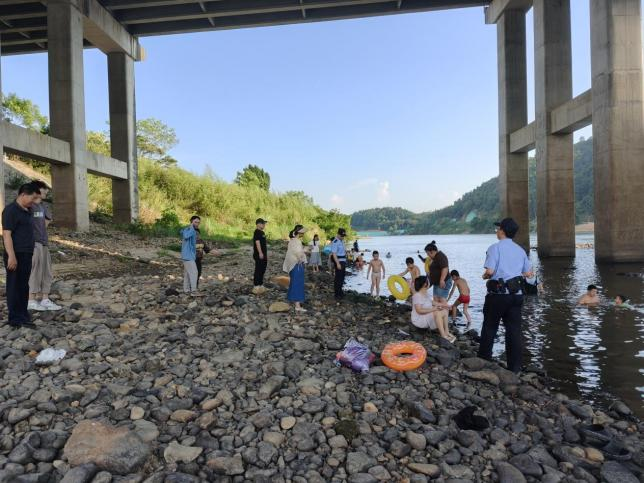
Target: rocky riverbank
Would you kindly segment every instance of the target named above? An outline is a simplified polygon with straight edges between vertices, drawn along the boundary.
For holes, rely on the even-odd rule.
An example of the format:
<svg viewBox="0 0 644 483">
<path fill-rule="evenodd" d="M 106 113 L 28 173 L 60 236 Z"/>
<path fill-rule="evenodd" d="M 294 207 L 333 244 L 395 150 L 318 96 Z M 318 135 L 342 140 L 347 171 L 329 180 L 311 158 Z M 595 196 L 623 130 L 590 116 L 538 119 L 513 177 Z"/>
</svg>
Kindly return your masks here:
<svg viewBox="0 0 644 483">
<path fill-rule="evenodd" d="M 564 482 L 585 481 L 644 482 L 643 426 L 622 403 L 605 412 L 548 391 L 545 379 L 530 371 L 518 377 L 499 366 L 473 357 L 477 347 L 470 334 L 461 334 L 454 345 L 438 340 L 437 336 L 410 329 L 409 312 L 403 307 L 352 294 L 339 306 L 333 301 L 328 274 L 307 274 L 308 313 L 270 312 L 270 305 L 285 298 L 285 289 L 269 282 L 266 294 L 251 294 L 251 261 L 247 248 L 227 251 L 206 261 L 203 297 L 192 299 L 181 294 L 180 266 L 164 248 L 169 241 L 141 240 L 121 234 L 103 233 L 100 238 L 59 236 L 55 244 L 57 262 L 69 264 L 62 281 L 55 283 L 54 297 L 65 310 L 36 314 L 36 330 L 0 328 L 0 482 L 64 482 L 68 483 L 240 481 L 309 482 L 443 481 Z M 421 342 L 428 350 L 428 362 L 415 372 L 396 373 L 376 362 L 367 375 L 334 366 L 334 357 L 350 336 L 358 337 L 378 354 L 387 342 L 408 338 Z M 602 424 L 604 434 L 621 442 L 622 461 L 616 461 L 583 439 L 583 425 Z M 459 428 L 455 416 L 467 406 L 476 406 L 490 426 L 481 430 Z M 52 366 L 36 366 L 35 356 L 46 347 L 67 350 L 66 358 Z M 282 255 L 273 254 L 268 277 L 280 274 Z"/>
</svg>

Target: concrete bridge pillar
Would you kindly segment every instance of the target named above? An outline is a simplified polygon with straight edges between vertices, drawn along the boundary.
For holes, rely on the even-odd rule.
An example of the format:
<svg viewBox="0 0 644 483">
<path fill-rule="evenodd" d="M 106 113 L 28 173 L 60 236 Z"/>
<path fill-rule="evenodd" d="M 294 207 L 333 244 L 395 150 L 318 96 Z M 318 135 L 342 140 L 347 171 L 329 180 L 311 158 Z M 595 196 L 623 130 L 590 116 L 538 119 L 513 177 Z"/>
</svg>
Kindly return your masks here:
<svg viewBox="0 0 644 483">
<path fill-rule="evenodd" d="M 126 224 L 135 221 L 138 217 L 138 173 L 136 135 L 135 100 L 134 65 L 134 59 L 125 53 L 121 52 L 108 53 L 109 108 L 110 114 L 111 153 L 113 158 L 126 162 L 128 166 L 128 179 L 124 180 L 112 179 L 113 218 L 115 222 Z"/>
<path fill-rule="evenodd" d="M 644 101 L 643 97 L 641 10 L 640 0 L 590 0 L 591 22 L 591 45 L 594 177 L 595 257 L 598 262 L 617 262 L 644 261 L 644 216 L 641 211 L 644 206 Z"/>
<path fill-rule="evenodd" d="M 524 10 L 506 10 L 497 21 L 497 40 L 499 103 L 499 188 L 501 199 L 502 217 L 511 216 L 519 224 L 520 230 L 515 241 L 529 251 L 529 217 L 528 158 L 527 153 L 512 153 L 510 149 L 510 134 L 527 124 L 527 82 L 526 59 L 526 25 Z"/>
<path fill-rule="evenodd" d="M 47 5 L 50 126 L 50 135 L 70 143 L 70 152 L 71 162 L 70 166 L 51 165 L 56 224 L 81 231 L 89 229 L 87 170 L 85 156 L 86 140 L 84 94 L 83 48 L 83 15 L 70 0 L 49 0 Z"/>
<path fill-rule="evenodd" d="M 550 134 L 550 116 L 553 109 L 572 99 L 572 80 L 570 0 L 534 0 L 533 6 L 534 24 L 535 70 L 535 136 L 537 175 L 537 224 L 538 250 L 540 256 L 575 256 L 575 219 L 573 153 L 573 134 Z"/>
</svg>

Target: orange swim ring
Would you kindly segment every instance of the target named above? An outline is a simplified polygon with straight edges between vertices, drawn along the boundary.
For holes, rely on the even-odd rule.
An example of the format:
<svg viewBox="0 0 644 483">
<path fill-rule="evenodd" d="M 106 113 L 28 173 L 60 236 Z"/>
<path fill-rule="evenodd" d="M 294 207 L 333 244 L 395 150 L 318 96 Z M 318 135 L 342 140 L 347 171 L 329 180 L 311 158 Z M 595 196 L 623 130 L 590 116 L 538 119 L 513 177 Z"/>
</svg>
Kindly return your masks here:
<svg viewBox="0 0 644 483">
<path fill-rule="evenodd" d="M 399 342 L 391 343 L 385 346 L 381 354 L 381 359 L 386 366 L 397 371 L 408 371 L 417 369 L 425 362 L 427 354 L 425 349 L 421 344 L 411 341 L 403 341 Z"/>
</svg>

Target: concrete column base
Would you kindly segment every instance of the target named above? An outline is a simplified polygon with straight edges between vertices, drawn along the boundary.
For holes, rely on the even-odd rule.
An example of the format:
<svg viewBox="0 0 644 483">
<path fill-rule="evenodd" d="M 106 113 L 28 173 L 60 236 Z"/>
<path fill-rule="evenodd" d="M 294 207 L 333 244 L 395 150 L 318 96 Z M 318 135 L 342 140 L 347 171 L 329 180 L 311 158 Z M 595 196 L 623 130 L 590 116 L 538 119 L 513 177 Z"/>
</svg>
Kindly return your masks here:
<svg viewBox="0 0 644 483">
<path fill-rule="evenodd" d="M 644 106 L 642 60 L 642 21 L 640 0 L 591 0 L 591 55 L 592 73 L 593 129 L 595 241 L 595 257 L 598 262 L 644 262 L 644 217 L 641 213 L 644 202 Z"/>
</svg>

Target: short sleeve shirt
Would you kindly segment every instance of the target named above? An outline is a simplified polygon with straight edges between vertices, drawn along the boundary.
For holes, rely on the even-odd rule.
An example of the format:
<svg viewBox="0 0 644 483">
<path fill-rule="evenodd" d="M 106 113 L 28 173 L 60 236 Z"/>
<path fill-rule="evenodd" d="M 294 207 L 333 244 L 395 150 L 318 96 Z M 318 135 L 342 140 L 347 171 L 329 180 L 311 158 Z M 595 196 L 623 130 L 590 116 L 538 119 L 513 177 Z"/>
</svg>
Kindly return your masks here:
<svg viewBox="0 0 644 483">
<path fill-rule="evenodd" d="M 12 240 L 15 253 L 33 253 L 35 242 L 33 224 L 33 219 L 31 211 L 23 209 L 16 201 L 6 206 L 2 213 L 2 222 L 3 230 L 11 231 Z"/>
<path fill-rule="evenodd" d="M 344 244 L 342 240 L 341 240 L 337 238 L 333 241 L 331 248 L 331 252 L 335 254 L 338 259 L 346 259 L 346 249 Z"/>
<path fill-rule="evenodd" d="M 506 281 L 519 276 L 531 270 L 531 264 L 523 248 L 510 239 L 506 238 L 490 246 L 488 249 L 484 267 L 493 270 L 492 280 L 502 279 Z"/>
<path fill-rule="evenodd" d="M 33 218 L 33 227 L 35 242 L 39 243 L 43 245 L 48 245 L 48 238 L 46 220 L 52 220 L 49 210 L 43 203 L 39 204 L 32 205 L 31 211 Z"/>
<path fill-rule="evenodd" d="M 431 285 L 439 285 L 440 281 L 441 271 L 445 268 L 449 269 L 449 264 L 447 256 L 441 251 L 439 251 L 431 262 L 429 276 Z"/>
<path fill-rule="evenodd" d="M 260 241 L 261 250 L 266 260 L 267 257 L 267 247 L 266 236 L 263 230 L 255 229 L 253 237 L 253 256 L 255 259 L 259 259 L 259 253 L 256 245 L 256 241 Z"/>
</svg>

